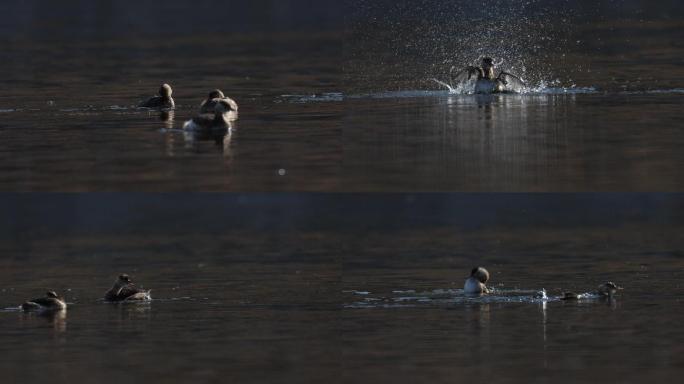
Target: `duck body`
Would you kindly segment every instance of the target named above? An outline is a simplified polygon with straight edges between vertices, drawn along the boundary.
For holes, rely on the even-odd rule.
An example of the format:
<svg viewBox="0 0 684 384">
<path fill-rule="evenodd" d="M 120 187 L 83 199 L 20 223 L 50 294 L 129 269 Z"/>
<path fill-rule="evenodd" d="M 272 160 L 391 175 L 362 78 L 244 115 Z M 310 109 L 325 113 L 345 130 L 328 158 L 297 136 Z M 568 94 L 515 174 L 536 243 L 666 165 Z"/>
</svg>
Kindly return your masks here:
<svg viewBox="0 0 684 384">
<path fill-rule="evenodd" d="M 221 90 L 217 89 L 209 94 L 207 98 L 202 103 L 200 107 L 200 114 L 210 114 L 215 112 L 215 109 L 218 103 L 223 100 L 228 104 L 229 108 L 229 112 L 228 116 L 227 116 L 229 120 L 236 120 L 238 116 L 238 106 L 236 102 L 232 99 L 225 96 Z"/>
<path fill-rule="evenodd" d="M 611 282 L 607 282 L 600 285 L 597 292 L 599 296 L 604 297 L 612 298 L 617 292 L 619 290 L 623 289 L 623 288 L 616 285 L 615 283 Z"/>
<path fill-rule="evenodd" d="M 488 292 L 486 286 L 480 281 L 473 277 L 469 277 L 466 281 L 464 287 L 464 292 L 467 294 L 482 294 Z"/>
<path fill-rule="evenodd" d="M 509 93 L 519 93 L 523 91 L 526 86 L 523 80 L 514 75 L 504 71 L 499 72 L 498 77 L 495 73 L 495 65 L 492 58 L 486 57 L 482 59 L 482 66 L 469 66 L 462 70 L 458 70 L 456 67 L 452 67 L 450 73 L 451 82 L 449 89 L 461 89 L 465 87 L 472 90 L 473 93 L 478 94 Z"/>
<path fill-rule="evenodd" d="M 564 292 L 560 298 L 560 300 L 564 300 L 571 301 L 578 300 L 580 299 L 580 295 L 574 292 Z"/>
<path fill-rule="evenodd" d="M 151 98 L 139 104 L 138 107 L 142 108 L 163 109 L 175 109 L 175 104 L 174 99 L 171 97 L 172 93 L 171 87 L 167 84 L 163 84 L 160 88 L 158 95 Z"/>
<path fill-rule="evenodd" d="M 612 299 L 616 295 L 617 291 L 623 289 L 612 282 L 607 282 L 600 285 L 597 291 L 593 292 L 589 292 L 584 294 L 580 294 L 573 292 L 564 292 L 558 299 L 563 300 L 571 301 L 583 299 L 598 299 L 596 298 L 604 299 Z"/>
<path fill-rule="evenodd" d="M 204 115 L 199 115 L 188 121 L 184 124 L 183 129 L 190 131 L 206 131 L 223 130 L 230 129 L 230 122 L 221 115 L 202 114 Z"/>
<path fill-rule="evenodd" d="M 134 301 L 140 301 L 151 300 L 150 291 L 140 289 L 133 284 L 128 275 L 122 273 L 112 287 L 105 293 L 104 300 L 111 302 Z"/>
<path fill-rule="evenodd" d="M 66 309 L 66 304 L 64 300 L 60 297 L 53 291 L 47 292 L 45 297 L 34 299 L 26 302 L 22 304 L 21 308 L 25 311 L 54 311 Z"/>
<path fill-rule="evenodd" d="M 467 278 L 464 287 L 464 292 L 467 294 L 484 294 L 489 292 L 485 284 L 489 279 L 489 272 L 484 268 L 480 267 L 476 267 L 471 271 L 471 275 Z"/>
<path fill-rule="evenodd" d="M 214 114 L 201 114 L 188 121 L 183 125 L 183 129 L 190 131 L 204 131 L 227 130 L 231 130 L 231 121 L 234 120 L 233 110 L 229 101 L 222 99 L 216 99 L 214 106 Z"/>
</svg>

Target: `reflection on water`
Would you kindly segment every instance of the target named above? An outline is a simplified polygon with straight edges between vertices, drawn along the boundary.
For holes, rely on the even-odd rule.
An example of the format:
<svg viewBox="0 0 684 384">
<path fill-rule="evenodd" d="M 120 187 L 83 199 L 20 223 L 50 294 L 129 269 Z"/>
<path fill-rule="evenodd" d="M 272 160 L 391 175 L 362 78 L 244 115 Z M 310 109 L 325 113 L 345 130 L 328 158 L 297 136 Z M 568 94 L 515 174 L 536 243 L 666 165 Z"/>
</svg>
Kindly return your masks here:
<svg viewBox="0 0 684 384">
<path fill-rule="evenodd" d="M 36 381 L 121 383 L 139 380 L 172 383 L 207 381 L 268 382 L 324 381 L 345 383 L 365 381 L 450 382 L 461 375 L 494 382 L 503 377 L 522 382 L 533 372 L 543 382 L 609 381 L 636 382 L 652 377 L 667 378 L 681 373 L 683 271 L 682 196 L 617 194 L 563 195 L 455 195 L 163 194 L 91 194 L 41 195 L 9 194 L 0 201 L 0 208 L 12 219 L 0 221 L 0 306 L 16 308 L 0 312 L 0 369 L 6 382 Z M 48 318 L 16 311 L 17 304 L 46 286 L 66 294 L 69 310 Z M 154 300 L 144 303 L 106 303 L 100 298 L 123 271 L 152 291 Z M 626 287 L 614 301 L 589 299 L 572 302 L 557 300 L 563 291 L 589 292 L 608 279 Z M 478 297 L 463 296 L 463 283 L 473 265 L 488 266 L 494 294 Z M 26 366 L 41 366 L 40 372 L 29 370 Z M 545 287 L 548 297 L 538 294 Z"/>
<path fill-rule="evenodd" d="M 167 129 L 173 129 L 174 127 L 174 123 L 175 111 L 161 111 L 159 115 L 159 119 L 164 123 L 164 128 Z"/>
<path fill-rule="evenodd" d="M 344 137 L 345 159 L 345 185 L 356 191 L 378 190 L 539 191 L 664 190 L 679 190 L 684 186 L 678 166 L 684 159 L 678 148 L 684 144 L 676 116 L 683 102 L 677 94 L 626 95 L 614 94 L 539 94 L 535 95 L 457 95 L 437 97 L 412 97 L 372 99 L 347 99 Z"/>
<path fill-rule="evenodd" d="M 29 327 L 46 323 L 52 327 L 55 336 L 67 332 L 67 310 L 48 311 L 36 312 L 25 312 L 18 310 L 16 312 L 20 312 L 22 321 Z"/>
<path fill-rule="evenodd" d="M 54 31 L 54 39 L 64 38 L 75 51 L 66 53 L 63 46 L 37 36 L 21 42 L 8 38 L 0 72 L 12 79 L 0 95 L 0 138 L 0 190 L 87 191 L 137 191 L 332 190 L 339 182 L 341 158 L 340 121 L 342 112 L 339 105 L 298 105 L 283 102 L 277 95 L 324 93 L 338 90 L 340 34 L 326 31 L 295 31 L 272 33 L 230 33 L 230 39 L 223 33 L 205 34 L 172 28 L 164 39 L 157 39 L 144 34 L 115 34 L 106 38 L 81 32 L 78 25 L 65 23 L 60 34 Z M 169 132 L 197 114 L 201 102 L 211 89 L 221 88 L 240 104 L 240 140 L 231 140 L 230 136 L 185 135 Z M 173 85 L 177 110 L 167 113 L 137 109 L 135 105 L 141 98 L 155 92 L 162 81 Z M 199 5 L 179 4 L 174 9 L 163 9 L 171 18 L 185 16 L 182 9 L 197 12 Z M 36 17 L 35 28 L 52 28 L 50 22 Z M 295 3 L 270 2 L 280 9 L 297 8 Z M 104 12 L 105 19 L 123 23 L 120 15 Z M 279 169 L 288 169 L 287 177 L 278 177 Z M 296 17 L 312 17 L 309 9 Z M 64 17 L 80 17 L 67 12 Z M 149 28 L 148 22 L 137 27 Z"/>
</svg>

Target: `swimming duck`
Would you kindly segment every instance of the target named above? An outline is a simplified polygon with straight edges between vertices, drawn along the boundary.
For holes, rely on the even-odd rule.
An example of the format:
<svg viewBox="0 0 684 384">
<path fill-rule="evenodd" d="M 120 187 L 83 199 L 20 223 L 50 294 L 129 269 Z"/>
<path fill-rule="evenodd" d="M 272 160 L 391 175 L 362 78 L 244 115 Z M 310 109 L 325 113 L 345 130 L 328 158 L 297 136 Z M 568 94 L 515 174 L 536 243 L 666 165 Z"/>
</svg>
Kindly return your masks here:
<svg viewBox="0 0 684 384">
<path fill-rule="evenodd" d="M 172 97 L 172 89 L 170 85 L 166 84 L 162 84 L 160 88 L 158 96 L 155 96 L 139 104 L 138 107 L 148 108 L 163 109 L 171 109 L 175 108 L 175 103 Z"/>
<path fill-rule="evenodd" d="M 488 293 L 488 290 L 485 284 L 489 279 L 489 272 L 485 268 L 481 267 L 477 267 L 472 270 L 470 275 L 467 279 L 464 286 L 464 292 L 467 294 L 479 294 Z"/>
<path fill-rule="evenodd" d="M 623 288 L 618 286 L 612 282 L 608 282 L 601 284 L 598 288 L 598 294 L 603 297 L 608 297 L 612 298 L 617 292 L 618 290 L 622 290 Z"/>
<path fill-rule="evenodd" d="M 492 58 L 486 57 L 482 59 L 481 67 L 471 66 L 456 72 L 456 67 L 452 67 L 450 72 L 451 84 L 452 87 L 475 80 L 475 93 L 484 94 L 512 92 L 517 92 L 525 87 L 524 81 L 514 75 L 504 71 L 500 72 L 498 76 L 495 75 L 495 65 Z"/>
<path fill-rule="evenodd" d="M 66 304 L 63 298 L 59 297 L 56 292 L 52 291 L 48 291 L 45 297 L 34 299 L 26 302 L 20 307 L 25 311 L 54 311 L 59 310 L 66 309 Z"/>
<path fill-rule="evenodd" d="M 560 300 L 570 300 L 568 301 L 575 300 L 579 300 L 580 296 L 580 295 L 574 292 L 564 292 L 560 298 Z"/>
<path fill-rule="evenodd" d="M 225 100 L 230 105 L 231 111 L 231 120 L 237 120 L 238 106 L 236 102 L 230 98 L 225 96 L 223 92 L 219 89 L 216 89 L 210 92 L 206 100 L 203 101 L 200 107 L 200 114 L 214 113 L 216 104 L 221 100 Z"/>
<path fill-rule="evenodd" d="M 209 114 L 202 114 L 186 122 L 183 127 L 186 130 L 201 131 L 223 129 L 231 129 L 231 120 L 235 119 L 232 117 L 233 110 L 230 102 L 224 99 L 218 99 L 214 107 L 214 112 L 213 116 Z"/>
<path fill-rule="evenodd" d="M 151 300 L 150 291 L 143 290 L 136 287 L 127 274 L 121 274 L 117 279 L 112 287 L 105 294 L 104 300 L 112 302 L 127 301 L 132 301 Z"/>
<path fill-rule="evenodd" d="M 592 294 L 597 295 L 602 298 L 613 298 L 617 291 L 624 288 L 618 286 L 612 282 L 606 282 L 599 286 L 597 291 Z M 581 297 L 581 295 L 574 292 L 564 292 L 560 298 L 560 300 L 579 300 Z"/>
</svg>

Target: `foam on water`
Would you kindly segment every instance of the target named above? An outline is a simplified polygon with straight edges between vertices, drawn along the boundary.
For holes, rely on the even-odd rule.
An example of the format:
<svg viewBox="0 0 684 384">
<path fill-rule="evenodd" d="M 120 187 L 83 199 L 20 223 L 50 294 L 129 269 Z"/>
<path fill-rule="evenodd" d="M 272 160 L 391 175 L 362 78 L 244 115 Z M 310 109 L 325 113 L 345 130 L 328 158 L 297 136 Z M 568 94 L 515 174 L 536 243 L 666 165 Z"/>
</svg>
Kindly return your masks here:
<svg viewBox="0 0 684 384">
<path fill-rule="evenodd" d="M 594 95 L 598 94 L 609 95 L 656 95 L 679 94 L 684 93 L 684 89 L 677 88 L 673 89 L 662 89 L 638 91 L 627 91 L 615 92 L 603 91 L 593 86 L 582 87 L 574 85 L 568 87 L 552 86 L 556 83 L 550 83 L 542 82 L 534 86 L 529 87 L 518 93 L 504 93 L 487 95 L 485 94 L 475 94 L 471 91 L 459 88 L 454 88 L 445 83 L 432 78 L 447 89 L 441 90 L 423 90 L 419 89 L 394 91 L 386 91 L 364 94 L 356 94 L 346 95 L 342 93 L 334 93 L 335 97 L 284 95 L 281 98 L 290 102 L 298 103 L 341 102 L 351 99 L 391 99 L 414 98 L 438 98 L 456 96 L 499 97 L 534 96 L 553 95 Z"/>
<path fill-rule="evenodd" d="M 328 102 L 336 102 L 343 101 L 344 97 L 343 93 L 339 92 L 327 92 L 329 93 L 314 94 L 308 95 L 288 94 L 282 95 L 274 101 L 277 103 L 281 102 L 298 103 L 305 103 Z"/>
<path fill-rule="evenodd" d="M 439 306 L 448 306 L 473 303 L 526 303 L 535 304 L 561 301 L 561 296 L 549 296 L 545 289 L 534 290 L 526 289 L 512 289 L 497 287 L 490 288 L 490 293 L 486 295 L 466 295 L 462 289 L 438 289 L 420 292 L 410 289 L 402 289 L 392 290 L 390 294 L 384 295 L 372 295 L 364 291 L 342 291 L 348 293 L 365 292 L 363 300 L 345 304 L 344 308 L 394 308 L 426 306 L 430 307 Z M 601 298 L 597 293 L 587 292 L 578 295 L 578 301 L 586 301 L 597 300 Z"/>
</svg>

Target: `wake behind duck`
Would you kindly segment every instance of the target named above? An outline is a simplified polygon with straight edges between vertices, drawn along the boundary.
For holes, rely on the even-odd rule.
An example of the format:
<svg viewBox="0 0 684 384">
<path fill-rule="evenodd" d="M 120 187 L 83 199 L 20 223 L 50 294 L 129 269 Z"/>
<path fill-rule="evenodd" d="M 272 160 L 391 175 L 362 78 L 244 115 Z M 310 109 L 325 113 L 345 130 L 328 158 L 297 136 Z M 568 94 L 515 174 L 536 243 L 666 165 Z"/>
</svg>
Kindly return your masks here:
<svg viewBox="0 0 684 384">
<path fill-rule="evenodd" d="M 495 65 L 492 58 L 486 57 L 482 59 L 481 67 L 469 66 L 463 69 L 459 69 L 455 66 L 451 68 L 449 75 L 450 84 L 436 79 L 432 80 L 454 92 L 483 94 L 504 93 L 521 93 L 526 87 L 525 82 L 519 77 L 505 71 L 501 71 L 497 76 L 495 73 Z"/>
</svg>

